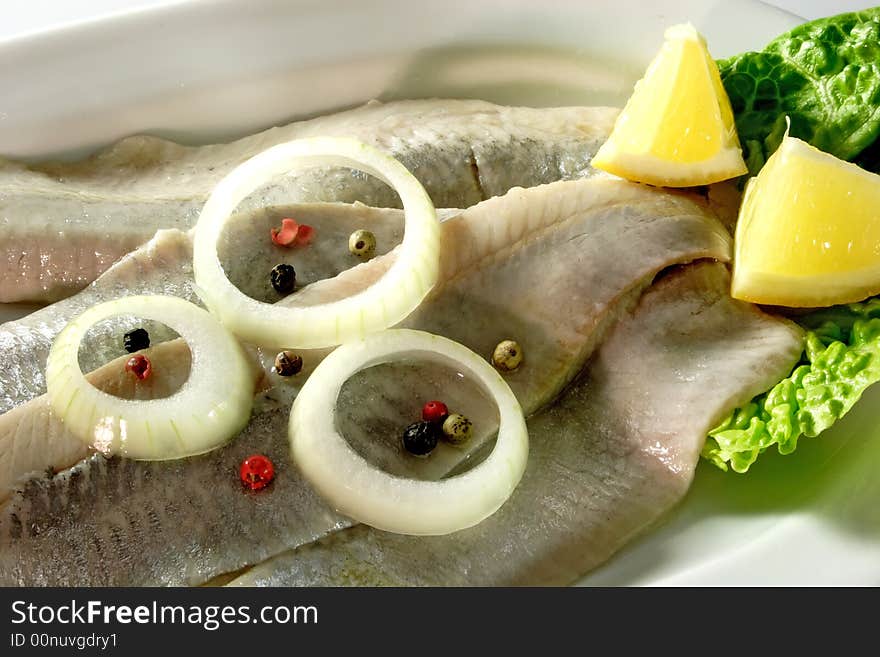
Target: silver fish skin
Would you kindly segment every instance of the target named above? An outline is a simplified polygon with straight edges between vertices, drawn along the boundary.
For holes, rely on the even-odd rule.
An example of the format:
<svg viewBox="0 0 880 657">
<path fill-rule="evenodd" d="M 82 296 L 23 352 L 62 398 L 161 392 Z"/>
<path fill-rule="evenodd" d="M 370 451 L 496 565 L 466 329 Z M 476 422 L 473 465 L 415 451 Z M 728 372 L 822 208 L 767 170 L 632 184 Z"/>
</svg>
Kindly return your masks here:
<svg viewBox="0 0 880 657">
<path fill-rule="evenodd" d="M 234 167 L 267 148 L 294 139 L 319 136 L 354 137 L 395 155 L 424 185 L 437 207 L 468 207 L 517 186 L 530 186 L 591 175 L 590 159 L 610 132 L 617 109 L 577 107 L 543 109 L 504 107 L 480 101 L 450 100 L 414 100 L 383 104 L 376 102 L 348 111 L 278 127 L 226 144 L 191 147 L 148 136 L 129 137 L 81 162 L 32 165 L 0 162 L 0 302 L 58 300 L 84 287 L 123 255 L 151 238 L 157 229 L 190 229 L 214 186 Z M 344 168 L 297 171 L 260 189 L 242 203 L 241 210 L 296 202 L 359 201 L 375 207 L 399 207 L 399 199 L 389 187 L 371 176 Z"/>
<path fill-rule="evenodd" d="M 286 431 L 290 403 L 300 383 L 276 381 L 260 398 L 249 426 L 226 447 L 202 456 L 170 462 L 146 463 L 93 457 L 51 478 L 34 479 L 13 495 L 0 514 L 0 583 L 65 584 L 197 584 L 240 569 L 353 524 L 327 507 L 289 461 Z M 671 265 L 701 258 L 729 259 L 730 238 L 705 207 L 687 197 L 613 180 L 591 179 L 510 191 L 511 197 L 492 198 L 442 223 L 443 243 L 457 245 L 441 252 L 441 280 L 408 324 L 430 330 L 442 330 L 482 354 L 491 317 L 527 342 L 526 376 L 509 379 L 526 413 L 548 404 L 582 366 L 598 341 L 597 334 L 612 324 L 614 316 L 629 309 L 657 272 Z M 375 368 L 362 373 L 342 394 L 337 418 L 353 447 L 393 472 L 426 479 L 438 479 L 467 459 L 495 434 L 497 418 L 454 373 L 412 363 L 397 366 L 392 375 Z M 413 421 L 422 402 L 440 395 L 475 419 L 480 429 L 464 450 L 443 444 L 429 459 L 414 459 L 401 450 L 398 430 Z M 266 495 L 244 495 L 234 472 L 241 458 L 257 451 L 274 459 L 279 475 Z M 338 285 L 356 287 L 385 269 L 393 251 L 314 286 L 332 297 Z M 525 282 L 539 290 L 560 289 L 543 295 L 524 291 Z M 309 369 L 323 354 L 304 354 Z M 571 312 L 558 312 L 563 294 Z M 457 323 L 440 317 L 454 312 Z"/>
<path fill-rule="evenodd" d="M 707 431 L 728 412 L 787 375 L 801 354 L 802 331 L 728 296 L 729 276 L 723 264 L 693 264 L 661 280 L 644 295 L 637 309 L 614 327 L 580 380 L 559 402 L 528 420 L 531 449 L 527 471 L 512 497 L 496 514 L 472 528 L 442 537 L 412 537 L 387 533 L 359 525 L 260 564 L 231 582 L 235 586 L 429 585 L 434 586 L 503 585 L 566 585 L 604 562 L 635 535 L 667 514 L 687 493 Z"/>
</svg>

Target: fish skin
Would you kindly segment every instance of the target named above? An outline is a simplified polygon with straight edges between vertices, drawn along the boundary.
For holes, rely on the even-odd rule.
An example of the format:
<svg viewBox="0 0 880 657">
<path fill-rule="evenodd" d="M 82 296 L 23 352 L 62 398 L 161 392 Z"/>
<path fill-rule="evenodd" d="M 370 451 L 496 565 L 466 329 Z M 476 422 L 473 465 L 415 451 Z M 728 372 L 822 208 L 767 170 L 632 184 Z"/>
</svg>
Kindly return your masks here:
<svg viewBox="0 0 880 657">
<path fill-rule="evenodd" d="M 614 327 L 580 380 L 556 404 L 529 419 L 530 455 L 527 471 L 512 497 L 497 513 L 473 528 L 441 537 L 409 537 L 357 525 L 258 565 L 229 583 L 233 586 L 427 585 L 431 586 L 566 585 L 604 562 L 641 530 L 659 520 L 684 497 L 689 487 L 707 431 L 734 406 L 740 405 L 787 374 L 801 353 L 802 331 L 793 325 L 761 313 L 756 307 L 728 298 L 729 276 L 723 264 L 700 263 L 688 266 L 656 283 L 642 298 L 637 309 Z"/>
<path fill-rule="evenodd" d="M 158 463 L 132 462 L 95 456 L 51 478 L 32 479 L 0 511 L 0 584 L 199 584 L 352 524 L 350 520 L 331 512 L 289 462 L 286 435 L 290 404 L 302 379 L 277 384 L 259 398 L 249 426 L 227 446 L 200 457 Z M 443 242 L 461 247 L 441 252 L 441 281 L 423 303 L 425 325 L 432 315 L 430 307 L 453 309 L 461 325 L 450 328 L 465 345 L 480 350 L 485 326 L 474 317 L 495 315 L 504 322 L 517 315 L 531 315 L 521 326 L 547 336 L 548 347 L 533 343 L 522 370 L 531 375 L 509 381 L 527 414 L 546 404 L 567 384 L 565 373 L 579 370 L 595 345 L 597 331 L 631 306 L 657 272 L 670 265 L 703 257 L 729 259 L 730 239 L 706 208 L 686 197 L 620 181 L 593 179 L 511 191 L 516 200 L 495 197 L 443 222 Z M 411 422 L 414 399 L 432 398 L 440 392 L 456 407 L 464 407 L 475 396 L 441 379 L 433 367 L 385 376 L 357 380 L 353 402 L 339 407 L 345 427 L 366 427 L 356 409 L 375 410 L 390 428 Z M 464 451 L 443 444 L 429 459 L 413 459 L 402 452 L 395 431 L 378 438 L 370 429 L 349 433 L 349 441 L 393 471 L 436 480 L 474 454 L 496 431 L 488 415 Z M 574 306 L 584 312 L 561 314 L 534 307 L 535 296 L 502 293 L 510 283 L 511 259 L 540 287 L 544 278 L 568 290 Z M 257 451 L 274 459 L 279 476 L 266 496 L 243 495 L 234 473 L 240 459 Z M 352 286 L 351 279 L 369 278 L 371 270 L 384 270 L 393 252 L 314 285 L 332 296 L 337 283 Z M 591 272 L 607 271 L 618 288 L 598 287 Z M 673 252 L 664 235 L 674 225 L 682 227 Z M 509 313 L 498 316 L 499 294 L 507 299 Z M 604 243 L 598 248 L 579 238 L 591 233 Z M 323 355 L 305 353 L 307 370 Z M 472 293 L 463 316 L 460 303 L 469 288 Z M 628 230 L 638 245 L 617 239 Z M 611 235 L 599 229 L 606 223 L 617 228 Z M 546 299 L 557 311 L 556 297 Z M 407 325 L 421 326 L 415 317 Z M 63 556 L 75 552 L 76 561 Z"/>
<path fill-rule="evenodd" d="M 353 110 L 274 128 L 227 144 L 190 147 L 149 136 L 129 137 L 81 162 L 28 165 L 0 161 L 0 302 L 59 300 L 83 288 L 120 257 L 146 241 L 159 229 L 192 228 L 212 188 L 233 168 L 267 148 L 299 137 L 344 136 L 357 138 L 395 155 L 423 184 L 437 207 L 468 207 L 517 186 L 530 186 L 591 175 L 590 160 L 611 129 L 618 109 L 574 107 L 542 109 L 507 107 L 469 100 L 414 100 L 369 104 Z M 239 209 L 317 201 L 362 202 L 375 207 L 399 207 L 399 199 L 387 185 L 365 174 L 337 168 L 300 172 L 293 178 L 271 183 L 248 197 Z"/>
</svg>

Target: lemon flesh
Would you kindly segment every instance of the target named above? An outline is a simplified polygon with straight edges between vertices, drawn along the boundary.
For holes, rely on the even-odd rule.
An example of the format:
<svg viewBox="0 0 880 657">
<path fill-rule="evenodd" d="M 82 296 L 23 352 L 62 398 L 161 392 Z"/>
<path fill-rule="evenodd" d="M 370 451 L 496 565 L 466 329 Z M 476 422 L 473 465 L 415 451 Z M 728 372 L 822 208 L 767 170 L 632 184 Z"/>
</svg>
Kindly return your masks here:
<svg viewBox="0 0 880 657">
<path fill-rule="evenodd" d="M 665 34 L 665 42 L 640 81 L 619 117 L 609 138 L 593 159 L 592 166 L 630 180 L 661 186 L 681 187 L 708 184 L 738 176 L 747 172 L 736 131 L 730 101 L 723 87 L 717 66 L 709 53 L 705 40 L 691 24 L 670 27 Z"/>
<path fill-rule="evenodd" d="M 747 186 L 740 210 L 735 239 L 735 254 L 732 290 L 732 297 L 757 303 L 796 307 L 813 307 L 855 302 L 880 292 L 880 177 L 817 149 L 798 139 L 786 136 L 760 172 Z"/>
</svg>

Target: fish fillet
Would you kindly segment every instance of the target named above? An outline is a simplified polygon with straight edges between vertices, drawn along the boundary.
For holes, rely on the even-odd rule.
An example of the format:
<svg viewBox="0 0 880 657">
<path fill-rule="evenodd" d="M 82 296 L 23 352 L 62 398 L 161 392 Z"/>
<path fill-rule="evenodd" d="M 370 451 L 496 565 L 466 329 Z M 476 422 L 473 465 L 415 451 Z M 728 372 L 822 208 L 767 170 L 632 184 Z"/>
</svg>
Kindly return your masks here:
<svg viewBox="0 0 880 657">
<path fill-rule="evenodd" d="M 406 325 L 442 332 L 486 355 L 490 331 L 523 340 L 527 362 L 509 382 L 527 413 L 550 402 L 582 366 L 615 316 L 627 310 L 654 276 L 667 266 L 702 258 L 728 259 L 730 244 L 726 232 L 704 206 L 686 197 L 615 180 L 589 179 L 514 190 L 504 197 L 490 199 L 442 222 L 441 281 Z M 138 462 L 94 456 L 57 475 L 33 479 L 11 497 L 0 514 L 0 583 L 65 584 L 200 584 L 352 524 L 328 508 L 289 462 L 286 432 L 290 403 L 299 384 L 297 379 L 278 383 L 260 396 L 249 426 L 230 445 L 202 456 L 170 462 Z M 411 363 L 397 366 L 392 375 L 371 369 L 349 387 L 338 418 L 353 446 L 393 471 L 427 479 L 437 479 L 465 460 L 495 434 L 495 419 L 457 374 Z M 419 401 L 441 395 L 473 416 L 481 429 L 465 449 L 444 445 L 428 459 L 415 459 L 402 452 L 396 431 L 416 413 Z M 279 475 L 266 495 L 246 495 L 234 475 L 241 458 L 256 451 L 274 459 Z M 356 285 L 384 270 L 394 251 L 316 285 L 332 298 L 338 285 Z M 357 414 L 365 409 L 386 429 L 381 431 Z M 322 354 L 305 354 L 307 368 Z"/>
<path fill-rule="evenodd" d="M 801 330 L 728 297 L 729 277 L 723 264 L 695 264 L 665 278 L 646 293 L 632 315 L 620 321 L 597 352 L 584 377 L 553 406 L 529 419 L 530 453 L 527 471 L 511 499 L 494 515 L 473 528 L 442 537 L 408 537 L 357 526 L 263 563 L 233 581 L 232 585 L 565 585 L 602 563 L 640 531 L 666 514 L 687 493 L 707 431 L 725 414 L 784 377 L 801 356 Z"/>
<path fill-rule="evenodd" d="M 353 136 L 392 153 L 423 183 L 437 207 L 468 207 L 517 186 L 530 186 L 589 175 L 592 156 L 610 132 L 617 109 L 580 107 L 545 109 L 503 107 L 480 101 L 450 100 L 414 100 L 383 104 L 375 102 L 356 109 L 272 129 L 226 144 L 189 147 L 153 137 L 133 136 L 81 162 L 33 165 L 0 162 L 0 302 L 58 300 L 84 287 L 123 255 L 150 239 L 159 228 L 189 229 L 195 222 L 204 202 L 217 182 L 237 165 L 269 147 L 292 139 L 316 136 Z M 241 208 L 318 201 L 360 201 L 375 207 L 399 207 L 395 192 L 377 179 L 346 169 L 320 169 L 277 180 L 251 195 Z"/>
<path fill-rule="evenodd" d="M 304 285 L 333 276 L 359 263 L 347 250 L 348 233 L 366 226 L 378 236 L 377 254 L 384 254 L 400 241 L 403 230 L 402 211 L 370 208 L 361 204 L 328 204 L 320 203 L 268 208 L 236 215 L 230 221 L 217 250 L 229 278 L 245 292 L 264 301 L 277 301 L 279 297 L 268 284 L 270 269 L 280 262 L 295 264 L 298 280 Z M 171 229 L 158 232 L 152 240 L 118 262 L 85 290 L 16 321 L 0 324 L 0 414 L 45 392 L 44 367 L 51 343 L 67 322 L 97 303 L 133 294 L 166 294 L 198 302 L 193 287 L 191 236 L 181 231 Z M 136 318 L 124 318 L 111 324 L 102 324 L 90 332 L 81 355 L 81 365 L 84 371 L 92 370 L 122 353 L 120 334 L 144 323 Z M 316 227 L 316 240 L 306 249 L 278 249 L 268 241 L 269 229 L 284 216 L 291 216 Z M 168 330 L 154 324 L 149 327 L 154 343 L 173 337 Z M 441 218 L 459 211 L 439 210 Z"/>
<path fill-rule="evenodd" d="M 583 260 L 592 252 L 577 247 L 588 236 L 571 217 L 582 213 L 606 211 L 628 218 L 628 222 L 593 222 L 599 240 L 629 239 L 651 241 L 646 254 L 639 254 L 645 277 L 670 262 L 705 256 L 728 259 L 729 237 L 702 204 L 682 195 L 664 193 L 618 181 L 596 179 L 558 183 L 527 189 L 516 189 L 464 212 L 462 221 L 447 221 L 463 211 L 442 210 L 444 251 L 441 255 L 441 280 L 448 279 L 454 290 L 460 273 L 494 262 L 506 269 L 498 284 L 505 285 L 513 298 L 543 296 L 544 288 L 537 282 L 569 274 L 556 256 L 531 258 L 517 253 L 522 244 L 566 223 L 570 231 L 561 242 L 577 262 Z M 265 288 L 269 270 L 279 261 L 296 265 L 298 280 L 308 285 L 282 302 L 286 304 L 313 303 L 350 295 L 382 274 L 394 257 L 380 257 L 362 265 L 347 250 L 346 230 L 365 226 L 377 234 L 379 254 L 387 252 L 402 236 L 403 213 L 388 209 L 372 209 L 360 204 L 305 204 L 238 214 L 230 223 L 219 252 L 227 274 L 242 290 L 265 301 L 277 301 L 277 295 Z M 192 285 L 192 246 L 188 235 L 168 229 L 112 267 L 102 277 L 79 294 L 0 327 L 0 414 L 45 392 L 44 366 L 52 341 L 68 321 L 96 303 L 132 294 L 167 294 L 197 301 Z M 80 360 L 86 372 L 121 354 L 119 334 L 141 323 L 133 318 L 89 332 L 88 355 Z M 316 238 L 307 249 L 280 250 L 266 240 L 268 229 L 280 216 L 291 215 L 316 226 Z M 619 286 L 616 276 L 630 277 L 629 266 L 640 266 L 629 252 L 618 261 L 609 260 L 607 270 L 596 267 L 585 271 L 592 279 L 580 279 L 578 286 Z M 483 304 L 490 318 L 508 302 L 505 298 L 465 297 L 458 291 L 443 313 L 455 319 L 457 303 Z M 550 294 L 565 295 L 565 287 L 555 284 Z M 525 259 L 531 263 L 527 270 L 515 264 Z M 483 352 L 495 345 L 483 339 Z M 168 334 L 157 327 L 157 341 Z M 456 331 L 435 326 L 436 332 Z M 524 311 L 520 324 L 529 322 Z"/>
<path fill-rule="evenodd" d="M 85 443 L 73 436 L 51 410 L 47 396 L 43 395 L 0 416 L 0 501 L 4 500 L 15 487 L 33 476 L 64 468 L 88 457 L 90 452 Z M 108 393 L 127 399 L 155 399 L 169 396 L 183 384 L 188 376 L 191 363 L 190 351 L 184 340 L 179 339 L 163 342 L 141 352 L 150 358 L 154 375 L 144 381 L 139 381 L 123 370 L 128 355 L 116 359 L 88 374 L 86 378 L 98 388 Z M 248 352 L 253 369 L 255 388 L 263 381 L 263 371 L 254 351 Z"/>
</svg>

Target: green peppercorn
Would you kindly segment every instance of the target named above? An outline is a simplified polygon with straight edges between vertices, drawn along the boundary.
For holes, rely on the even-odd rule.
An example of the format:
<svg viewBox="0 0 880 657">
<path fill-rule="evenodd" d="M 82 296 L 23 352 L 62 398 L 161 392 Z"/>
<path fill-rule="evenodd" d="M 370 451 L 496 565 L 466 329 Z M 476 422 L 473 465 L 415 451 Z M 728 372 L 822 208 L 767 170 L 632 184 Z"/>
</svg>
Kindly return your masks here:
<svg viewBox="0 0 880 657">
<path fill-rule="evenodd" d="M 466 441 L 472 436 L 473 430 L 473 425 L 471 421 L 461 414 L 453 413 L 448 416 L 444 421 L 442 425 L 442 432 L 445 439 L 454 444 L 460 444 Z"/>
<path fill-rule="evenodd" d="M 271 283 L 274 289 L 280 294 L 289 294 L 294 291 L 296 283 L 296 273 L 294 267 L 290 265 L 281 263 L 275 266 L 272 270 L 270 276 Z"/>
<path fill-rule="evenodd" d="M 282 351 L 277 354 L 274 364 L 274 371 L 279 375 L 285 377 L 296 375 L 302 370 L 303 364 L 302 358 L 298 355 L 291 351 Z"/>
<path fill-rule="evenodd" d="M 512 340 L 504 340 L 496 346 L 492 356 L 493 365 L 499 370 L 503 372 L 510 372 L 518 368 L 523 360 L 523 353 L 522 349 L 518 343 Z"/>
<path fill-rule="evenodd" d="M 361 229 L 352 233 L 349 239 L 349 249 L 352 254 L 361 257 L 371 257 L 375 251 L 376 245 L 376 239 L 374 234 L 369 231 Z"/>
</svg>

